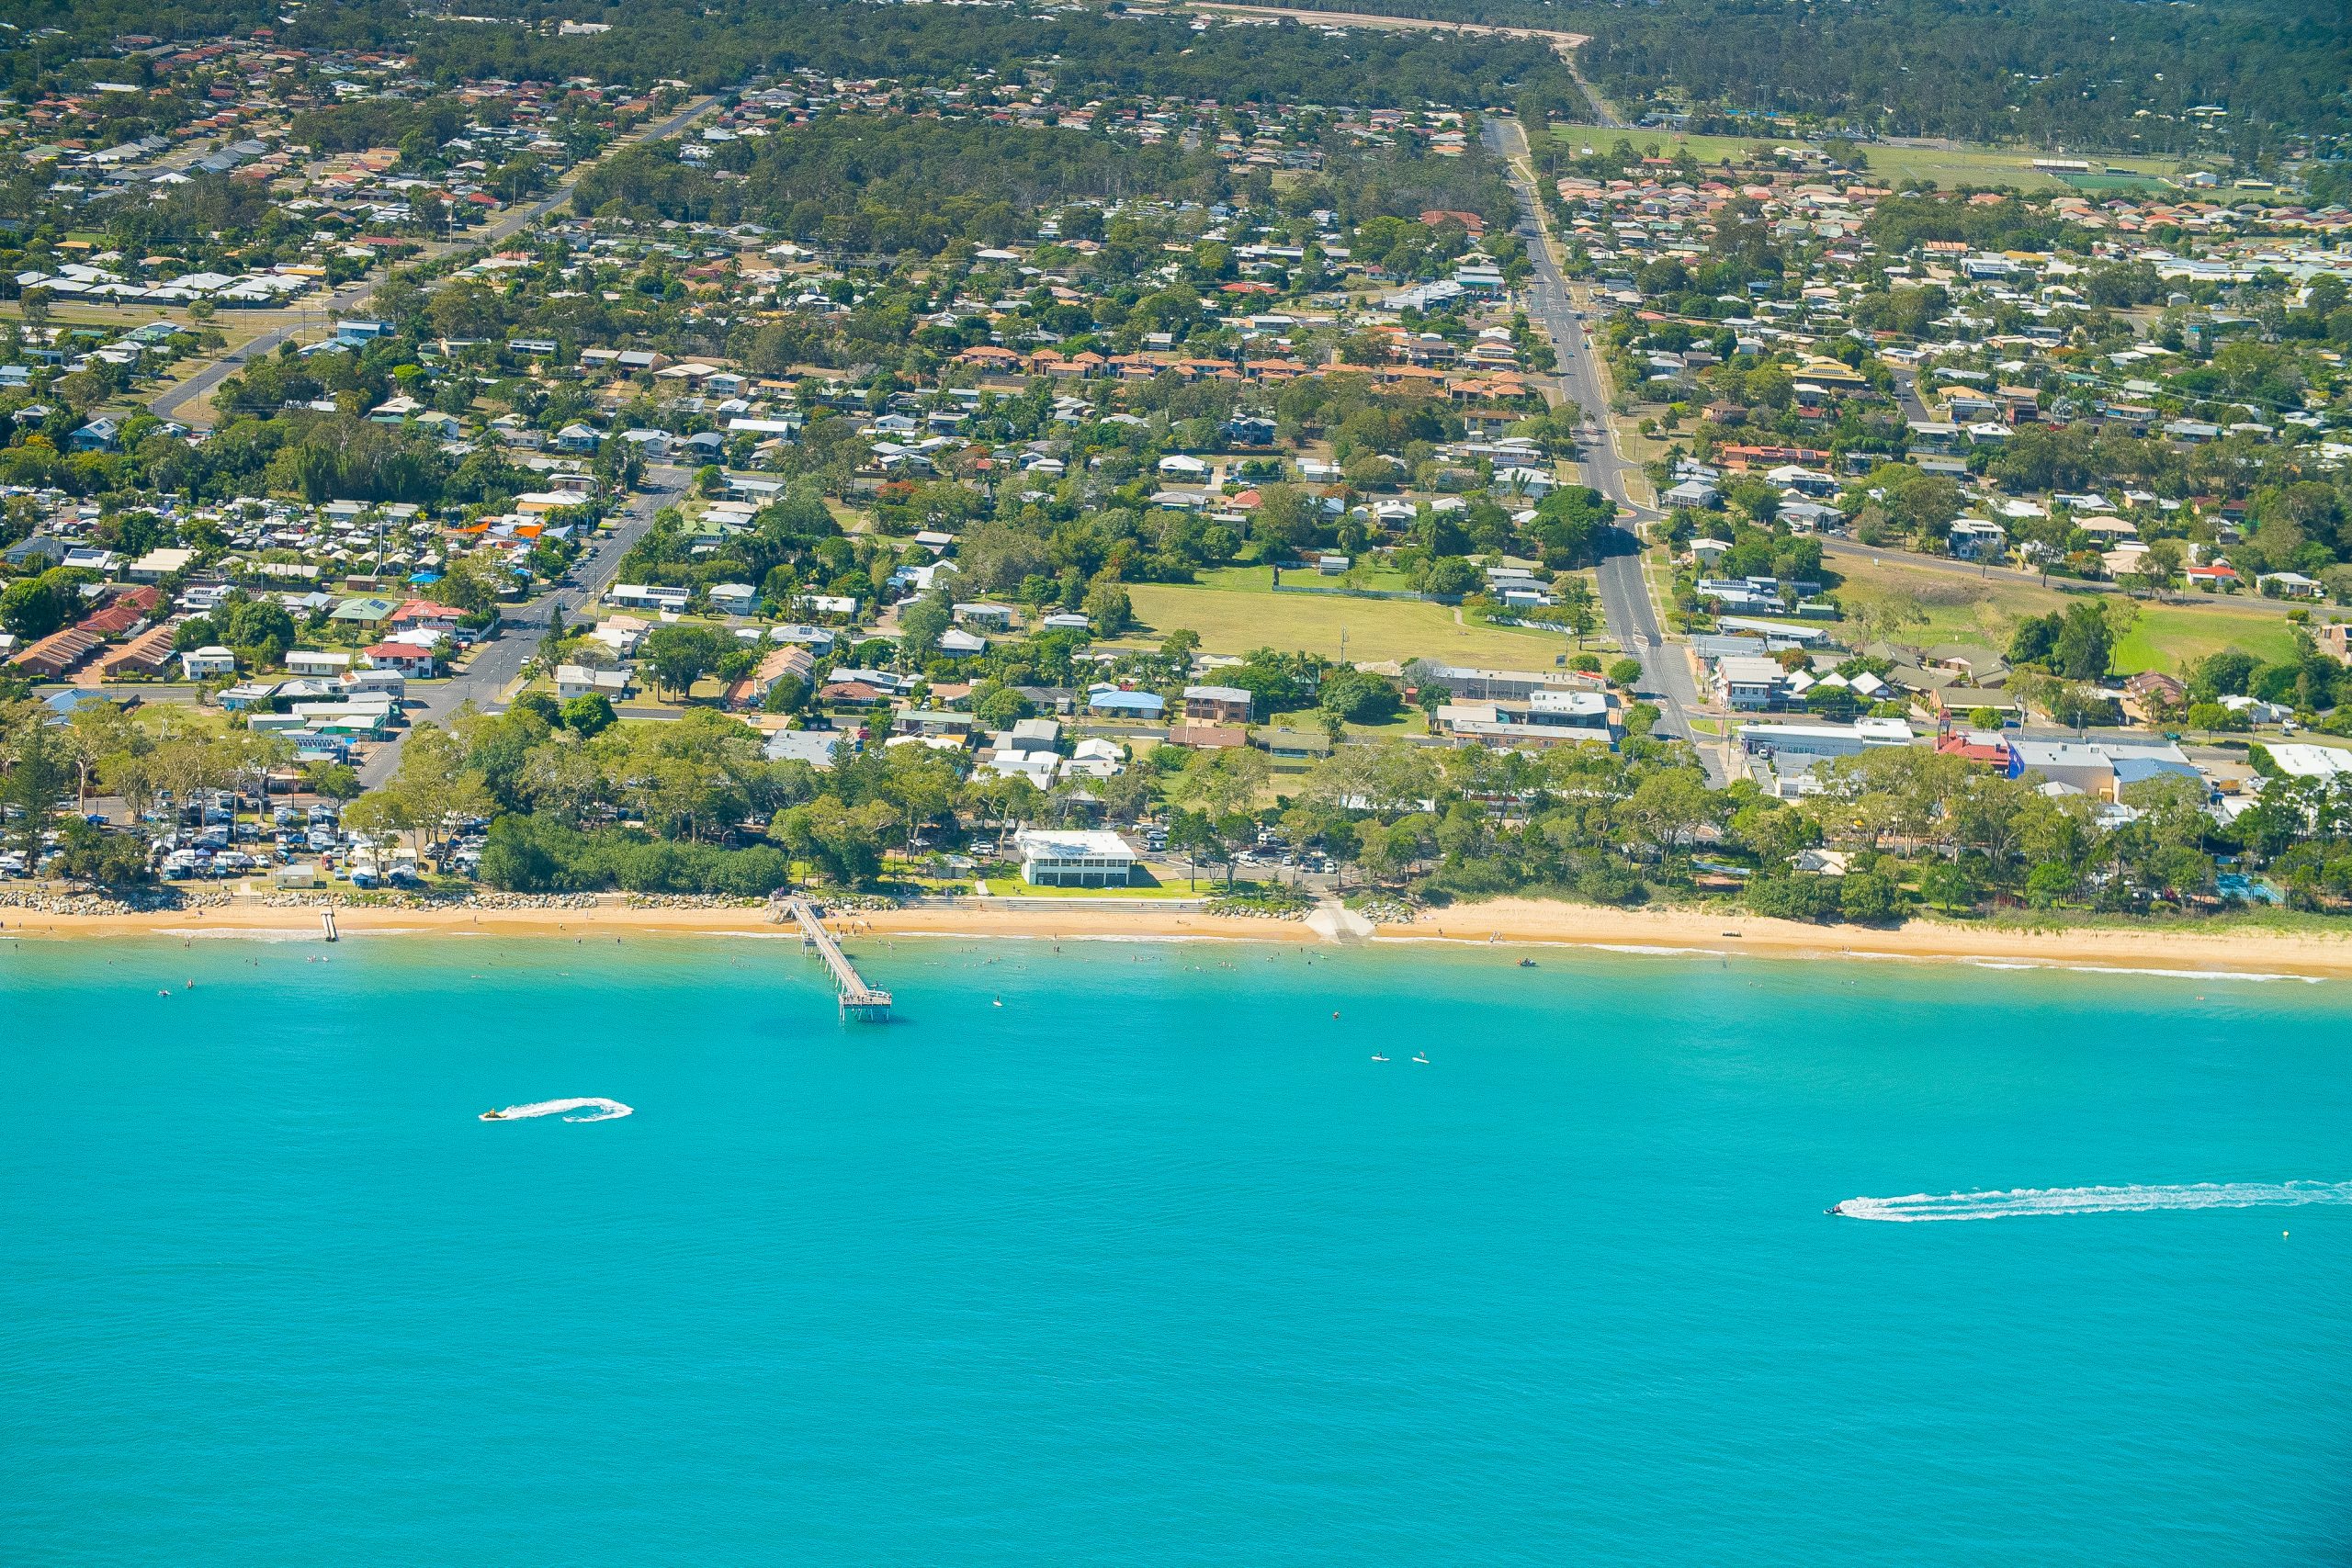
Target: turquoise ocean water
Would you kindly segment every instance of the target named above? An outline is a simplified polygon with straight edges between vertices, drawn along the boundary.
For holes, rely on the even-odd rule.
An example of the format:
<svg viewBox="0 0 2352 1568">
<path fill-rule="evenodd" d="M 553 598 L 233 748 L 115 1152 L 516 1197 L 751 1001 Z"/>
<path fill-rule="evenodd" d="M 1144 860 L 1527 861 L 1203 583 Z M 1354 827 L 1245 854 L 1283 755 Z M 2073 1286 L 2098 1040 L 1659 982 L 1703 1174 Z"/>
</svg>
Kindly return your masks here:
<svg viewBox="0 0 2352 1568">
<path fill-rule="evenodd" d="M 789 942 L 684 938 L 584 945 L 419 938 L 315 942 L 0 944 L 0 1562 L 61 1563 L 2286 1564 L 2352 1562 L 2352 1207 L 2206 1209 L 1894 1225 L 1825 1217 L 1838 1199 L 1987 1189 L 2352 1179 L 2352 987 L 1903 965 L 1705 959 L 1406 948 L 1313 953 L 1225 944 L 865 942 L 860 957 L 900 1003 L 888 1027 L 841 1027 L 819 969 Z M 481 1109 L 572 1095 L 622 1100 L 626 1120 L 480 1123 Z"/>
</svg>

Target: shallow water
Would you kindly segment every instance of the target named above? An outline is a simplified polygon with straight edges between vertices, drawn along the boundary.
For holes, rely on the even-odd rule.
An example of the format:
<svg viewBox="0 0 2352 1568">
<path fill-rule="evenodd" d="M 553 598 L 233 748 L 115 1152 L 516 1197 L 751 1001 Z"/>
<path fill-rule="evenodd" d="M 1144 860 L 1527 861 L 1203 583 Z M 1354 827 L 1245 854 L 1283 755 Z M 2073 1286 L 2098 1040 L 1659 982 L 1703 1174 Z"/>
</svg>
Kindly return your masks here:
<svg viewBox="0 0 2352 1568">
<path fill-rule="evenodd" d="M 2204 1206 L 2009 1215 L 2004 1224 L 1864 1224 L 1822 1213 L 1843 1198 L 2352 1180 L 2352 987 L 1730 959 L 1475 951 L 867 940 L 852 950 L 899 1004 L 889 1026 L 840 1025 L 820 968 L 782 943 L 691 937 L 608 943 L 405 938 L 320 943 L 0 942 L 0 1552 L 9 1562 L 730 1563 L 2330 1563 L 2352 1551 L 2352 1208 Z M 632 1116 L 480 1122 L 484 1108 L 609 1097 Z"/>
</svg>

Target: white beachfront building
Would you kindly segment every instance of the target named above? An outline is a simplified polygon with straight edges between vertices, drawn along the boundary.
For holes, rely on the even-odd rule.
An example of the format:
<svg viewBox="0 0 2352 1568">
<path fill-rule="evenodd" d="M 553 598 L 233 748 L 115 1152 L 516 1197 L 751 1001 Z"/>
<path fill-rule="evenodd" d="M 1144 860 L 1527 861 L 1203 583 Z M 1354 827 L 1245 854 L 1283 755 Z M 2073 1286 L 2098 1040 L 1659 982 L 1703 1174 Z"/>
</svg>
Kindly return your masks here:
<svg viewBox="0 0 2352 1568">
<path fill-rule="evenodd" d="M 1134 851 L 1117 833 L 1098 829 L 1024 829 L 1015 834 L 1015 846 L 1022 857 L 1023 880 L 1031 886 L 1124 886 L 1129 885 L 1137 858 Z"/>
</svg>

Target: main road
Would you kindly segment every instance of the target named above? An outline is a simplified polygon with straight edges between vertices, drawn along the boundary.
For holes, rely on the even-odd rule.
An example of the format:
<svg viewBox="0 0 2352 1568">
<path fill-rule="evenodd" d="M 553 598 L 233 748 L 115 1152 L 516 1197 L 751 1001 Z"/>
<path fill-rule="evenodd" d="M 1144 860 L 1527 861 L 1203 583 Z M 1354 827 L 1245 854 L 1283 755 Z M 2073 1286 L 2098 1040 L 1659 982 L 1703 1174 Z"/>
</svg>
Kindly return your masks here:
<svg viewBox="0 0 2352 1568">
<path fill-rule="evenodd" d="M 404 715 L 408 728 L 375 748 L 357 769 L 363 784 L 373 789 L 393 775 L 405 735 L 423 721 L 444 725 L 467 702 L 486 709 L 503 703 L 507 689 L 519 679 L 554 611 L 561 609 L 569 621 L 597 602 L 613 581 L 627 553 L 650 530 L 656 513 L 691 477 L 690 470 L 660 465 L 647 469 L 645 488 L 628 501 L 616 527 L 591 541 L 569 575 L 575 586 L 558 586 L 502 615 L 503 633 L 478 645 L 465 668 L 442 683 L 422 687 Z"/>
<path fill-rule="evenodd" d="M 1630 528 L 1611 528 L 1604 537 L 1596 566 L 1597 590 L 1607 622 L 1619 645 L 1641 662 L 1645 672 L 1639 694 L 1658 703 L 1666 721 L 1662 732 L 1691 741 L 1713 781 L 1727 783 L 1732 764 L 1692 728 L 1691 715 L 1704 705 L 1687 649 L 1664 637 L 1642 566 L 1641 523 L 1658 514 L 1636 501 L 1627 476 L 1638 468 L 1617 450 L 1600 374 L 1553 251 L 1547 220 L 1536 193 L 1524 135 L 1514 119 L 1488 115 L 1482 132 L 1488 146 L 1505 158 L 1521 207 L 1517 231 L 1526 243 L 1532 271 L 1527 293 L 1527 311 L 1554 345 L 1560 390 L 1580 409 L 1579 459 L 1587 481 L 1634 520 Z"/>
<path fill-rule="evenodd" d="M 158 393 L 147 404 L 152 414 L 187 424 L 200 423 L 181 412 L 206 396 L 245 363 L 275 353 L 280 344 L 293 339 L 301 323 L 298 322 L 270 329 L 237 350 Z M 481 246 L 492 250 L 569 201 L 578 180 L 602 158 L 574 167 L 548 195 L 503 215 L 482 232 L 429 246 L 426 253 L 430 258 L 461 247 Z M 316 311 L 325 322 L 368 307 L 380 283 L 362 278 L 334 291 L 322 302 L 304 303 L 299 310 L 303 318 Z M 674 134 L 717 107 L 718 99 L 702 96 L 661 122 L 619 140 L 604 156 L 622 147 Z"/>
</svg>

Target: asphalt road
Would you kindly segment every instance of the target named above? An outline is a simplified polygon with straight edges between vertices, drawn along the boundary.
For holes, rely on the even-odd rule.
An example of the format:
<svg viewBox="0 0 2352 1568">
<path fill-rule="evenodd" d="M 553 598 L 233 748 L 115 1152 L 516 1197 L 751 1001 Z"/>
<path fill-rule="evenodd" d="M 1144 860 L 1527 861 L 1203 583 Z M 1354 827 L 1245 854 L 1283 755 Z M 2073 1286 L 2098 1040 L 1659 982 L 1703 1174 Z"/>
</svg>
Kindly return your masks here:
<svg viewBox="0 0 2352 1568">
<path fill-rule="evenodd" d="M 656 513 L 691 479 L 690 469 L 662 466 L 648 468 L 647 481 L 662 489 L 632 496 L 614 530 L 601 534 L 583 552 L 569 577 L 576 586 L 557 588 L 503 614 L 499 634 L 478 646 L 466 668 L 440 684 L 417 687 L 404 715 L 408 728 L 376 748 L 357 768 L 363 783 L 372 789 L 392 776 L 405 736 L 420 722 L 444 724 L 466 702 L 484 709 L 499 707 L 548 626 L 550 612 L 560 605 L 569 624 L 576 625 L 582 608 L 594 605 L 612 582 L 627 552 L 649 531 Z"/>
<path fill-rule="evenodd" d="M 1892 368 L 1892 377 L 1899 405 L 1905 420 L 1909 422 L 1928 422 L 1932 417 L 1918 394 L 1916 370 Z"/>
<path fill-rule="evenodd" d="M 1521 207 L 1517 231 L 1526 241 L 1533 272 L 1528 291 L 1527 310 L 1555 348 L 1558 379 L 1565 395 L 1585 412 L 1579 456 L 1586 479 L 1634 520 L 1632 529 L 1613 528 L 1596 565 L 1598 592 L 1608 626 L 1621 647 L 1641 661 L 1645 673 L 1639 694 L 1657 703 L 1664 713 L 1664 733 L 1692 741 L 1711 778 L 1720 784 L 1728 779 L 1729 762 L 1691 728 L 1691 714 L 1704 705 L 1686 647 L 1665 639 L 1643 571 L 1639 538 L 1641 522 L 1657 514 L 1635 502 L 1626 476 L 1639 468 L 1617 452 L 1607 419 L 1608 401 L 1593 357 L 1548 243 L 1547 228 L 1529 176 L 1515 161 L 1510 173 Z M 1527 156 L 1525 138 L 1516 121 L 1489 115 L 1485 120 L 1484 136 L 1491 149 L 1513 160 Z"/>
<path fill-rule="evenodd" d="M 237 351 L 157 394 L 146 404 L 153 414 L 193 425 L 199 423 L 181 413 L 249 361 L 273 354 L 300 330 L 299 322 L 265 332 Z M 568 202 L 578 180 L 591 164 L 584 164 L 570 173 L 547 197 L 506 213 L 483 231 L 426 248 L 428 257 L 471 245 L 492 249 Z M 360 279 L 331 293 L 323 302 L 309 301 L 302 305 L 304 315 L 315 310 L 324 323 L 368 308 L 381 280 Z M 673 134 L 716 107 L 717 99 L 701 97 L 662 121 L 615 144 L 614 149 Z"/>
</svg>

